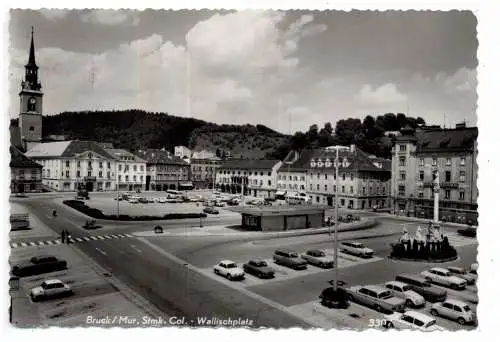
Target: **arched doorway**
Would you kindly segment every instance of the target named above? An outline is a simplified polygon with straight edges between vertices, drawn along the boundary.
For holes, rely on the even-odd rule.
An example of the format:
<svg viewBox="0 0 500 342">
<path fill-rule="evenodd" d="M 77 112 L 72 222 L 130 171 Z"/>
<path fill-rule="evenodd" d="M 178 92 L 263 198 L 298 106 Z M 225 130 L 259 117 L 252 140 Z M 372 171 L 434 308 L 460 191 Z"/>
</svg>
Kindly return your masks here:
<svg viewBox="0 0 500 342">
<path fill-rule="evenodd" d="M 168 187 L 165 183 L 163 186 L 163 191 L 169 190 L 168 189 Z"/>
</svg>

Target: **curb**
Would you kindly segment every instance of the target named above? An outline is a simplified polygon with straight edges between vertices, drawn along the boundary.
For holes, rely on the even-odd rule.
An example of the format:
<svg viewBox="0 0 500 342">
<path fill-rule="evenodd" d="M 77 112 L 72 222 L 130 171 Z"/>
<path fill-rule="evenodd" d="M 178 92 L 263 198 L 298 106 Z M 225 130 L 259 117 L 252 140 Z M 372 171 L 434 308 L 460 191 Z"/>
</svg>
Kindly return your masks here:
<svg viewBox="0 0 500 342">
<path fill-rule="evenodd" d="M 396 258 L 389 255 L 387 258 L 393 260 L 399 261 L 418 262 L 437 263 L 443 263 L 457 260 L 459 257 L 458 255 L 455 257 L 444 259 L 438 259 L 432 260 L 434 259 L 418 259 L 400 258 Z"/>
</svg>

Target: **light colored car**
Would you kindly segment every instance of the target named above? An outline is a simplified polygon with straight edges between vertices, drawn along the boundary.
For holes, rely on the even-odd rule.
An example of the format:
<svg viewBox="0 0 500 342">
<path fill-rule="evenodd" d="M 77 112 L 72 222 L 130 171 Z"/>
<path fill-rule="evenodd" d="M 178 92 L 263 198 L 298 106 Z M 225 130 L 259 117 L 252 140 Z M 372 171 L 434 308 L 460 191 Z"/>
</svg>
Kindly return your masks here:
<svg viewBox="0 0 500 342">
<path fill-rule="evenodd" d="M 476 276 L 472 274 L 469 273 L 465 268 L 459 267 L 448 267 L 447 269 L 455 276 L 464 279 L 468 283 L 466 284 L 471 285 L 475 284 L 476 280 Z"/>
<path fill-rule="evenodd" d="M 438 331 L 436 330 L 444 331 L 444 328 L 436 324 L 436 319 L 433 318 L 419 312 L 413 311 L 407 311 L 403 313 L 394 313 L 390 315 L 385 316 L 387 320 L 386 327 L 390 328 L 403 329 L 414 329 L 422 331 Z"/>
<path fill-rule="evenodd" d="M 470 273 L 475 274 L 477 274 L 478 267 L 478 263 L 472 263 L 470 267 Z"/>
<path fill-rule="evenodd" d="M 387 312 L 400 311 L 400 312 L 404 311 L 405 304 L 405 300 L 394 296 L 390 290 L 379 286 L 371 285 L 366 285 L 364 286 L 356 286 L 346 289 L 348 300 L 357 302 L 366 306 L 371 307 L 380 312 L 386 311 Z"/>
<path fill-rule="evenodd" d="M 162 197 L 158 199 L 158 203 L 167 203 L 167 199 L 163 197 Z"/>
<path fill-rule="evenodd" d="M 44 299 L 48 299 L 57 297 L 68 296 L 73 293 L 71 287 L 58 279 L 49 279 L 42 282 L 40 286 L 33 288 L 30 293 L 30 296 L 33 301 L 38 301 Z"/>
<path fill-rule="evenodd" d="M 391 291 L 394 296 L 401 298 L 405 300 L 407 306 L 414 307 L 419 307 L 425 305 L 425 301 L 424 297 L 412 290 L 411 286 L 402 282 L 394 281 L 389 282 L 385 283 L 385 288 Z"/>
<path fill-rule="evenodd" d="M 457 290 L 461 290 L 465 289 L 467 282 L 463 279 L 455 276 L 448 270 L 443 268 L 439 268 L 435 267 L 437 268 L 432 268 L 428 270 L 421 272 L 421 275 L 431 282 L 442 285 L 450 287 Z"/>
<path fill-rule="evenodd" d="M 437 316 L 441 316 L 449 318 L 457 321 L 460 325 L 468 324 L 476 322 L 476 316 L 467 303 L 458 300 L 452 299 L 447 299 L 443 302 L 433 304 L 430 311 L 432 315 Z"/>
<path fill-rule="evenodd" d="M 362 257 L 372 257 L 374 253 L 373 249 L 368 248 L 361 243 L 352 241 L 346 242 L 348 241 L 344 242 L 341 242 L 341 250 L 347 253 L 355 255 Z"/>
<path fill-rule="evenodd" d="M 230 260 L 223 260 L 218 263 L 218 264 L 214 266 L 214 272 L 215 274 L 223 276 L 230 280 L 244 279 L 245 275 L 245 274 L 244 270 L 239 267 L 238 267 L 236 263 Z"/>
<path fill-rule="evenodd" d="M 135 198 L 129 198 L 128 202 L 134 204 L 140 203 L 139 202 L 139 200 Z"/>
<path fill-rule="evenodd" d="M 333 267 L 334 263 L 334 260 L 332 256 L 328 256 L 324 251 L 318 250 L 308 250 L 307 252 L 302 254 L 301 257 L 306 260 L 309 264 L 324 268 L 329 268 Z"/>
</svg>

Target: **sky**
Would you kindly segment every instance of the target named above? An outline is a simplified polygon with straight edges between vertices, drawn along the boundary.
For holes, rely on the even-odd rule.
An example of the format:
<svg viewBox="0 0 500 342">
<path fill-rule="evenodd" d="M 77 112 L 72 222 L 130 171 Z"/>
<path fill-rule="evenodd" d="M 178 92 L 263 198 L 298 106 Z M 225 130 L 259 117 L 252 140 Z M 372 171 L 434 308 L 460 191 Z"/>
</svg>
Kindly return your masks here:
<svg viewBox="0 0 500 342">
<path fill-rule="evenodd" d="M 228 124 L 263 124 L 284 133 L 307 130 L 311 124 L 333 123 L 344 118 L 382 115 L 391 112 L 423 117 L 428 123 L 450 126 L 465 120 L 470 125 L 476 125 L 476 78 L 477 58 L 476 17 L 469 11 L 432 12 L 428 11 L 349 12 L 331 11 L 173 11 L 157 10 L 135 11 L 93 10 L 11 10 L 9 22 L 9 77 L 10 117 L 17 117 L 19 112 L 19 90 L 28 56 L 31 26 L 34 26 L 37 63 L 44 93 L 44 115 L 52 115 L 67 111 L 134 108 Z"/>
</svg>

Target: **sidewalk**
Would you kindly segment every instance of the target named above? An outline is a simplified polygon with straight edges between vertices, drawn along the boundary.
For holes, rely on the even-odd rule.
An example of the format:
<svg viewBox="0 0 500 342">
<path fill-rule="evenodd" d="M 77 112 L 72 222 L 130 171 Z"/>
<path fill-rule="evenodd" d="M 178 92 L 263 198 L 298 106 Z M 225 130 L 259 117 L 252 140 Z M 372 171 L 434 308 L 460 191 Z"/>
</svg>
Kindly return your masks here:
<svg viewBox="0 0 500 342">
<path fill-rule="evenodd" d="M 261 239 L 289 237 L 322 234 L 328 233 L 331 229 L 333 233 L 334 227 L 328 227 L 301 229 L 286 231 L 275 231 L 271 232 L 253 231 L 241 231 L 223 226 L 208 226 L 206 227 L 187 227 L 181 232 L 164 231 L 163 233 L 155 233 L 151 231 L 132 233 L 132 235 L 139 237 L 157 237 L 176 236 L 180 237 L 197 236 L 224 236 L 241 237 Z M 354 223 L 348 223 L 340 224 L 338 231 L 343 232 L 368 229 L 374 227 L 377 223 L 375 220 L 369 219 L 362 220 Z"/>
</svg>

